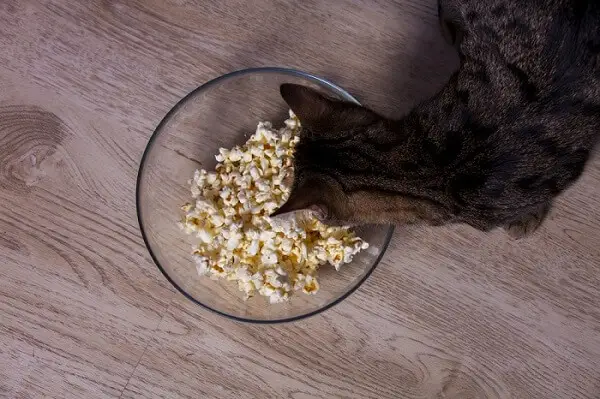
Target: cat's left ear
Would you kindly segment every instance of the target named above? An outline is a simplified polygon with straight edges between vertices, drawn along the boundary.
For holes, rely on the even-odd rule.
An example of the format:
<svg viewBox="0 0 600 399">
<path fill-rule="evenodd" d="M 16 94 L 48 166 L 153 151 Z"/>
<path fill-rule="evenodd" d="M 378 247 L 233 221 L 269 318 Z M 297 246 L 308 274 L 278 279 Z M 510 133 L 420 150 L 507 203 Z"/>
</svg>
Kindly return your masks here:
<svg viewBox="0 0 600 399">
<path fill-rule="evenodd" d="M 324 96 L 315 90 L 301 85 L 291 84 L 281 84 L 280 91 L 282 97 L 299 119 L 302 124 L 315 132 L 321 131 L 326 132 L 343 129 L 346 127 L 355 127 L 368 124 L 380 118 L 375 113 L 365 108 L 353 103 L 331 99 Z"/>
<path fill-rule="evenodd" d="M 314 126 L 319 124 L 328 119 L 335 111 L 336 105 L 334 101 L 322 95 L 315 90 L 301 85 L 293 84 L 281 84 L 280 91 L 282 97 L 286 102 L 302 123 L 308 126 Z"/>
</svg>

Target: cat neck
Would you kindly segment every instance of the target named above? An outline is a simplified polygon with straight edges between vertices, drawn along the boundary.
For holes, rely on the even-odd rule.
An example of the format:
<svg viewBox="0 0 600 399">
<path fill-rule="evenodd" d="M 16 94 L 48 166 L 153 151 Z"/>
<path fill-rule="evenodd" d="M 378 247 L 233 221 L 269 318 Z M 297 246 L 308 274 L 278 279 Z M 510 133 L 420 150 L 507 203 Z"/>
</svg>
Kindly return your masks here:
<svg viewBox="0 0 600 399">
<path fill-rule="evenodd" d="M 418 106 L 406 116 L 398 120 L 390 121 L 389 126 L 396 136 L 402 139 L 403 145 L 398 148 L 400 159 L 417 163 L 420 170 L 440 174 L 458 160 L 465 147 L 465 143 L 472 141 L 468 139 L 469 133 L 474 127 L 478 127 L 471 116 L 466 105 L 459 101 L 454 101 L 440 95 Z"/>
<path fill-rule="evenodd" d="M 396 120 L 387 120 L 382 131 L 378 133 L 381 141 L 380 148 L 386 159 L 384 174 L 373 179 L 374 185 L 382 188 L 391 187 L 395 184 L 403 193 L 417 197 L 434 198 L 439 201 L 446 199 L 450 202 L 451 198 L 447 197 L 448 188 L 458 168 L 467 153 L 471 152 L 474 141 L 469 138 L 469 131 L 474 123 L 465 104 L 448 93 L 441 93 L 435 97 L 419 105 L 404 117 Z"/>
</svg>

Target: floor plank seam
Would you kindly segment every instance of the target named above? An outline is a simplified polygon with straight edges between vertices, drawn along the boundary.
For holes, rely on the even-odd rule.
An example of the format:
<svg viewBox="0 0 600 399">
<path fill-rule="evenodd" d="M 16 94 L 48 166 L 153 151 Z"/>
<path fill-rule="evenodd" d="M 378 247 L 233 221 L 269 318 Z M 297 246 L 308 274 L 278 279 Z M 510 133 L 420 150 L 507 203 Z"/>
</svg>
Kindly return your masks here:
<svg viewBox="0 0 600 399">
<path fill-rule="evenodd" d="M 146 344 L 131 373 L 118 398 L 118 399 L 122 399 L 123 395 L 136 371 L 148 348 L 152 339 L 152 335 Z M 155 332 L 159 327 L 172 304 L 172 299 L 163 311 L 163 315 L 160 319 L 155 327 L 151 332 Z"/>
<path fill-rule="evenodd" d="M 138 366 L 146 352 L 150 344 L 150 341 L 148 341 L 142 353 L 132 371 L 118 398 L 118 399 L 122 399 L 124 393 L 132 378 L 133 377 Z"/>
</svg>

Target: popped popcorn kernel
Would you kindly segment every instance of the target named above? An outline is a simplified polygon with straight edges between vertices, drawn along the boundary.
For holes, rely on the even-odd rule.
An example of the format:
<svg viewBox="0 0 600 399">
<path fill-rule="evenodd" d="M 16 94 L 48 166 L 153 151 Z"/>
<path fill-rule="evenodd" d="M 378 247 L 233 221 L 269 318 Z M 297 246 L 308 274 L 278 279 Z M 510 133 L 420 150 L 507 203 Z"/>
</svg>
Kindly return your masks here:
<svg viewBox="0 0 600 399">
<path fill-rule="evenodd" d="M 299 140 L 301 124 L 290 110 L 290 118 L 286 120 L 283 128 L 275 130 L 270 122 L 260 122 L 255 132 L 244 145 L 229 149 L 221 148 L 215 158 L 217 162 L 214 173 L 197 169 L 189 183 L 193 200 L 180 208 L 184 214 L 179 225 L 184 232 L 199 238 L 192 249 L 192 257 L 199 275 L 205 275 L 213 279 L 223 278 L 237 283 L 240 290 L 248 297 L 258 294 L 268 297 L 270 303 L 280 303 L 288 300 L 296 290 L 312 295 L 316 294 L 320 288 L 317 276 L 319 267 L 327 263 L 339 270 L 343 264 L 350 263 L 355 255 L 370 246 L 346 227 L 333 227 L 323 224 L 311 212 L 299 212 L 282 219 L 272 219 L 268 216 L 286 202 L 290 193 L 293 173 L 293 156 L 295 147 Z"/>
</svg>

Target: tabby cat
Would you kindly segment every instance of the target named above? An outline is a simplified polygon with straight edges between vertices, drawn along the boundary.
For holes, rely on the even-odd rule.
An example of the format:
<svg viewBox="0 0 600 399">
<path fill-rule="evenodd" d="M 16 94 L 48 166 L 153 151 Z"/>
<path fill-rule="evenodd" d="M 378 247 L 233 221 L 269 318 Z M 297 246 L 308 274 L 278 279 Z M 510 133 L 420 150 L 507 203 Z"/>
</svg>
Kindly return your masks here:
<svg viewBox="0 0 600 399">
<path fill-rule="evenodd" d="M 440 0 L 439 13 L 443 35 L 458 49 L 461 65 L 440 92 L 398 120 L 387 119 L 364 107 L 327 98 L 306 87 L 289 84 L 281 85 L 281 95 L 303 124 L 304 130 L 296 150 L 294 183 L 290 197 L 276 215 L 310 207 L 330 220 L 346 223 L 427 223 L 431 224 L 464 223 L 485 231 L 502 225 L 512 237 L 519 238 L 535 230 L 544 219 L 554 198 L 579 177 L 600 135 L 600 0 Z"/>
</svg>

